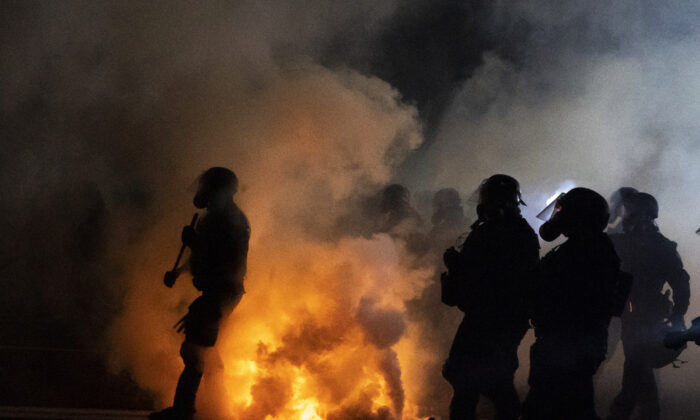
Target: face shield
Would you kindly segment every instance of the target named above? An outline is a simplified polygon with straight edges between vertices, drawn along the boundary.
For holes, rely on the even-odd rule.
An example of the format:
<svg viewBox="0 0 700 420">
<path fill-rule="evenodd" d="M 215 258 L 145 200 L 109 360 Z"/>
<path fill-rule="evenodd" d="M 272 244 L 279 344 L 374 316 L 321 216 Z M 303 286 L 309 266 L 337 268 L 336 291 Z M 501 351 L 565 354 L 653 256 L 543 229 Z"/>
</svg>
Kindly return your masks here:
<svg viewBox="0 0 700 420">
<path fill-rule="evenodd" d="M 561 201 L 565 195 L 565 193 L 561 193 L 553 199 L 548 200 L 548 203 L 545 208 L 538 213 L 536 217 L 541 220 L 545 222 L 551 220 L 554 216 L 556 214 L 561 210 Z"/>
<path fill-rule="evenodd" d="M 211 198 L 212 192 L 210 187 L 200 181 L 199 186 L 195 195 L 193 201 L 194 206 L 199 209 L 205 209 L 208 205 Z"/>
<path fill-rule="evenodd" d="M 565 196 L 565 193 L 559 193 L 554 199 L 550 198 L 547 205 L 536 217 L 546 223 L 540 226 L 539 233 L 542 239 L 548 242 L 554 241 L 557 238 L 562 234 L 562 226 L 556 222 L 555 216 L 562 210 L 561 202 Z"/>
<path fill-rule="evenodd" d="M 231 170 L 223 167 L 212 167 L 200 175 L 196 180 L 197 190 L 193 200 L 195 207 L 202 209 L 207 208 L 211 201 L 225 193 L 228 199 L 236 192 L 238 183 L 236 176 Z"/>
</svg>

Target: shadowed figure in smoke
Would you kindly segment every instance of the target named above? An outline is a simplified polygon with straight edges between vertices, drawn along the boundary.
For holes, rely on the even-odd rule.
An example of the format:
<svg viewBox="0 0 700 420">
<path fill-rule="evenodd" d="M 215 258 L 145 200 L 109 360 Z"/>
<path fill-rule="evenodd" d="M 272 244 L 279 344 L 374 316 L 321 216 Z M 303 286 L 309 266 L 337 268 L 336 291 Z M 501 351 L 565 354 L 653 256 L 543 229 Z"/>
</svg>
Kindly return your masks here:
<svg viewBox="0 0 700 420">
<path fill-rule="evenodd" d="M 609 234 L 614 234 L 623 233 L 623 222 L 628 204 L 629 200 L 638 192 L 636 189 L 629 187 L 621 187 L 612 194 L 609 200 L 610 215 L 609 218 L 607 232 Z"/>
<path fill-rule="evenodd" d="M 535 274 L 531 291 L 531 317 L 535 330 L 536 341 L 531 348 L 529 381 L 530 389 L 523 406 L 523 420 L 597 420 L 594 402 L 593 375 L 606 357 L 607 331 L 611 316 L 620 314 L 629 289 L 630 277 L 619 272 L 620 263 L 611 241 L 604 232 L 609 216 L 607 201 L 596 192 L 585 188 L 575 188 L 558 199 L 556 206 L 557 211 L 540 229 L 540 236 L 547 241 L 553 241 L 562 234 L 569 239 L 548 253 L 541 261 Z"/>
<path fill-rule="evenodd" d="M 634 282 L 630 296 L 630 303 L 622 317 L 622 339 L 625 358 L 622 389 L 611 406 L 609 420 L 625 420 L 630 418 L 637 406 L 639 410 L 638 420 L 658 420 L 660 416 L 658 393 L 653 369 L 663 367 L 676 359 L 682 348 L 675 351 L 663 347 L 663 338 L 667 332 L 685 330 L 684 316 L 688 308 L 690 295 L 689 276 L 676 249 L 676 244 L 660 233 L 655 221 L 658 216 L 658 203 L 652 195 L 635 191 L 625 201 L 622 222 L 623 233 L 609 235 L 622 262 L 622 269 L 633 274 Z M 664 284 L 669 285 L 673 294 L 673 301 L 669 300 L 668 292 L 662 295 Z"/>
<path fill-rule="evenodd" d="M 636 189 L 629 187 L 621 187 L 614 192 L 608 200 L 610 213 L 607 229 L 608 234 L 623 233 L 623 226 L 622 221 L 625 214 L 625 205 L 629 199 L 633 194 L 638 193 Z M 621 336 L 621 320 L 618 318 L 612 318 L 608 331 L 608 357 L 601 368 L 601 371 L 616 351 L 620 342 Z"/>
<path fill-rule="evenodd" d="M 394 239 L 399 239 L 405 243 L 409 251 L 423 250 L 425 243 L 425 239 L 422 234 L 423 229 L 423 221 L 420 215 L 411 204 L 411 195 L 409 189 L 400 184 L 391 184 L 368 196 L 359 196 L 348 200 L 344 203 L 347 210 L 338 217 L 334 231 L 337 236 L 336 240 L 344 236 L 362 236 L 369 238 L 378 233 L 387 233 Z"/>
<path fill-rule="evenodd" d="M 423 290 L 420 296 L 406 302 L 408 320 L 420 326 L 417 330 L 420 335 L 418 339 L 422 346 L 429 354 L 434 355 L 425 365 L 421 400 L 420 404 L 426 415 L 447 414 L 446 409 L 449 403 L 449 386 L 441 375 L 440 368 L 444 361 L 443 356 L 449 348 L 460 319 L 458 312 L 445 305 L 435 305 L 441 294 L 441 286 L 438 280 L 442 271 L 442 256 L 445 249 L 456 243 L 455 238 L 461 238 L 460 245 L 464 240 L 464 233 L 468 226 L 468 220 L 465 216 L 459 194 L 454 188 L 444 188 L 434 193 L 431 198 L 432 208 L 432 227 L 428 234 L 427 264 L 434 273 L 434 279 Z"/>
<path fill-rule="evenodd" d="M 423 221 L 421 217 L 411 204 L 410 199 L 410 191 L 404 186 L 400 184 L 392 184 L 382 189 L 378 206 L 378 214 L 374 220 L 376 221 L 375 232 L 380 233 L 388 233 L 393 239 L 401 241 L 409 253 L 416 257 L 423 256 L 427 250 L 427 241 L 424 232 Z"/>
<path fill-rule="evenodd" d="M 390 233 L 393 237 L 405 240 L 410 252 L 412 247 L 421 246 L 422 244 L 416 243 L 416 233 L 422 230 L 423 222 L 419 214 L 412 206 L 410 200 L 410 191 L 404 186 L 400 184 L 391 184 L 382 190 L 379 203 L 377 223 L 375 231 L 379 233 Z"/>
<path fill-rule="evenodd" d="M 436 192 L 432 199 L 432 203 L 433 211 L 431 220 L 432 226 L 429 235 L 431 244 L 441 245 L 443 249 L 450 242 L 455 240 L 454 236 L 455 232 L 463 232 L 466 227 L 467 223 L 459 194 L 454 188 L 444 188 Z"/>
<path fill-rule="evenodd" d="M 536 267 L 539 256 L 539 244 L 536 234 L 521 215 L 519 207 L 522 202 L 518 183 L 513 177 L 498 174 L 489 178 L 480 185 L 479 194 L 478 217 L 460 250 L 449 248 L 443 256 L 448 270 L 441 278 L 443 303 L 457 307 L 466 314 L 460 325 L 443 369 L 443 375 L 453 387 L 454 392 L 450 408 L 450 420 L 474 419 L 479 396 L 484 395 L 494 403 L 498 420 L 518 419 L 521 403 L 514 386 L 514 374 L 518 366 L 517 349 L 529 326 L 524 297 L 527 286 L 528 273 Z"/>
<path fill-rule="evenodd" d="M 405 186 L 398 184 L 393 184 L 388 186 L 382 191 L 379 211 L 380 215 L 377 232 L 389 232 L 395 229 L 399 224 L 406 223 L 422 224 L 420 216 L 416 210 L 410 205 L 410 192 Z"/>
<path fill-rule="evenodd" d="M 182 233 L 182 242 L 192 250 L 188 263 L 165 274 L 165 284 L 170 288 L 180 273 L 189 266 L 195 287 L 203 293 L 189 307 L 188 312 L 182 320 L 180 330 L 184 330 L 185 340 L 180 350 L 185 366 L 177 385 L 173 406 L 149 416 L 150 420 L 192 419 L 195 411 L 195 398 L 203 374 L 205 354 L 216 344 L 220 323 L 239 303 L 245 291 L 243 284 L 246 268 L 250 228 L 246 217 L 233 200 L 233 195 L 236 191 L 238 182 L 234 173 L 226 168 L 212 167 L 200 176 L 198 190 L 194 198 L 194 206 L 207 211 L 197 226 L 186 226 Z"/>
</svg>

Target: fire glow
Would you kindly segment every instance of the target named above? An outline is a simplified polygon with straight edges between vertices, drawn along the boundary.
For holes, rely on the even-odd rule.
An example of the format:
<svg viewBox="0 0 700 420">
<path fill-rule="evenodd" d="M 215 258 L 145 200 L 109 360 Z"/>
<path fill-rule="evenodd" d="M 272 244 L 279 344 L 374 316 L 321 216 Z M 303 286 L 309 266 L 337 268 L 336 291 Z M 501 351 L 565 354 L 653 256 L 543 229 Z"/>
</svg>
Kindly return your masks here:
<svg viewBox="0 0 700 420">
<path fill-rule="evenodd" d="M 201 147 L 225 148 L 227 156 L 248 156 L 237 164 L 211 160 L 201 166 L 217 164 L 233 167 L 242 184 L 236 199 L 250 220 L 251 236 L 245 296 L 221 328 L 219 339 L 196 399 L 200 416 L 246 420 L 279 419 L 408 419 L 428 416 L 421 400 L 447 408 L 449 391 L 443 393 L 445 401 L 425 394 L 440 387 L 426 386 L 428 376 L 438 372 L 447 352 L 434 351 L 435 344 L 421 342 L 424 326 L 408 315 L 407 305 L 436 280 L 434 259 L 420 257 L 408 250 L 406 236 L 417 230 L 424 234 L 428 227 L 399 226 L 377 234 L 379 216 L 358 218 L 352 204 L 357 197 L 375 193 L 389 183 L 394 166 L 422 141 L 415 108 L 402 104 L 396 91 L 382 81 L 350 72 L 338 74 L 314 67 L 306 72 L 297 72 L 260 95 L 249 115 L 255 115 L 261 126 L 251 128 L 256 144 L 221 143 L 219 139 Z M 163 328 L 182 315 L 196 294 L 184 275 L 172 291 L 145 279 L 161 278 L 160 270 L 170 258 L 163 257 L 161 265 L 147 259 L 148 272 L 134 267 L 133 284 L 125 301 L 125 309 L 112 330 L 114 369 L 127 369 L 137 382 L 157 393 L 159 406 L 169 406 L 182 364 L 176 351 L 183 337 Z M 181 217 L 169 216 L 152 235 L 140 255 L 159 255 Z M 157 341 L 149 330 L 161 332 Z"/>
<path fill-rule="evenodd" d="M 263 278 L 252 277 L 248 284 L 270 283 L 259 293 L 249 292 L 223 331 L 220 349 L 224 369 L 227 412 L 233 413 L 233 418 L 250 419 L 278 418 L 283 419 L 388 419 L 413 418 L 416 408 L 408 397 L 404 371 L 419 368 L 411 365 L 411 352 L 420 351 L 420 346 L 407 335 L 402 302 L 416 295 L 427 275 L 426 271 L 407 270 L 401 266 L 400 249 L 389 235 L 383 234 L 370 239 L 343 240 L 332 249 L 311 245 L 297 247 L 275 268 L 264 274 L 254 262 L 250 271 Z M 276 278 L 272 271 L 287 274 Z M 257 258 L 253 253 L 251 263 Z"/>
</svg>

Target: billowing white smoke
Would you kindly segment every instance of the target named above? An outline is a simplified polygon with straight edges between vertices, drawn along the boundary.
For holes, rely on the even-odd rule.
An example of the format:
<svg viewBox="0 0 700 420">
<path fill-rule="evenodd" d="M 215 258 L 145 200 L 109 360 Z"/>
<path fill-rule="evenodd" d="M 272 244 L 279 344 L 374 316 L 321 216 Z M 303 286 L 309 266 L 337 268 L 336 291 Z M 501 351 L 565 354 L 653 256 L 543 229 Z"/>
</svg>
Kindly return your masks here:
<svg viewBox="0 0 700 420">
<path fill-rule="evenodd" d="M 486 54 L 480 67 L 461 85 L 442 121 L 435 141 L 426 146 L 418 162 L 412 162 L 411 170 L 405 170 L 412 186 L 435 189 L 445 185 L 457 186 L 468 195 L 481 180 L 493 173 L 508 173 L 520 180 L 527 207 L 524 214 L 536 229 L 541 222 L 534 217 L 564 180 L 596 190 L 607 197 L 620 186 L 630 186 L 653 194 L 660 203 L 659 225 L 663 233 L 679 243 L 679 251 L 692 278 L 692 293 L 688 321 L 700 313 L 700 304 L 696 297 L 700 294 L 700 238 L 693 233 L 700 223 L 700 194 L 700 139 L 700 77 L 700 32 L 694 21 L 700 11 L 696 4 L 688 2 L 672 7 L 650 2 L 617 1 L 606 5 L 571 2 L 556 3 L 536 1 L 524 3 L 496 2 L 493 26 L 506 33 L 522 21 L 529 25 L 512 44 L 522 53 L 515 64 L 494 52 Z M 700 350 L 692 345 L 682 357 L 690 362 L 682 369 L 665 368 L 660 372 L 662 399 L 668 418 L 683 418 L 694 410 L 691 395 L 697 395 L 696 367 L 700 364 Z M 599 392 L 601 414 L 619 387 L 619 372 L 607 368 L 600 381 L 609 392 Z M 610 365 L 621 366 L 621 350 Z M 523 382 L 526 369 L 521 369 L 520 377 Z M 422 168 L 431 168 L 432 177 Z M 520 383 L 523 393 L 527 385 Z"/>
</svg>

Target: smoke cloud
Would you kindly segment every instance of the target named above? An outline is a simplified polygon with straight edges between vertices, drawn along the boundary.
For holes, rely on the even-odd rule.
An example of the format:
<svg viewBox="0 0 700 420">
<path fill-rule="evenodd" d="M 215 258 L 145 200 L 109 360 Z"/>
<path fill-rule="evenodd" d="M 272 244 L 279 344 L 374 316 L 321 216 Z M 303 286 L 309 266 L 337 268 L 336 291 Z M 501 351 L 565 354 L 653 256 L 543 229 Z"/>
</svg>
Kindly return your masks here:
<svg viewBox="0 0 700 420">
<path fill-rule="evenodd" d="M 18 313 L 26 301 L 46 309 L 46 318 L 62 323 L 54 329 L 84 335 L 84 347 L 102 347 L 115 371 L 125 370 L 142 386 L 156 393 L 161 405 L 169 403 L 181 365 L 176 351 L 182 338 L 169 328 L 186 310 L 195 293 L 184 278 L 172 292 L 163 288 L 160 279 L 177 251 L 179 226 L 189 218 L 191 195 L 186 189 L 203 169 L 217 165 L 233 167 L 241 180 L 239 199 L 253 226 L 247 296 L 221 337 L 222 380 L 231 396 L 202 397 L 203 408 L 253 419 L 271 415 L 287 416 L 327 402 L 327 408 L 358 405 L 368 394 L 378 398 L 385 394 L 382 373 L 398 375 L 382 351 L 364 340 L 353 314 L 362 295 L 382 295 L 380 304 L 396 307 L 419 288 L 419 278 L 398 264 L 398 249 L 389 236 L 329 243 L 319 238 L 336 225 L 341 202 L 390 182 L 394 168 L 423 140 L 416 109 L 402 102 L 400 93 L 383 80 L 342 67 L 332 69 L 318 64 L 318 57 L 335 33 L 361 19 L 368 32 L 392 7 L 354 4 L 352 8 L 319 3 L 311 15 L 280 3 L 212 3 L 202 6 L 183 3 L 123 4 L 79 2 L 57 5 L 5 3 L 2 76 L 3 137 L 11 140 L 2 159 L 2 177 L 8 198 L 2 205 L 13 225 L 2 227 L 8 243 L 27 244 L 8 271 L 18 285 L 6 299 Z M 399 381 L 388 384 L 396 418 L 404 408 Z M 346 360 L 325 361 L 338 346 L 345 346 Z M 106 336 L 97 335 L 89 317 L 100 317 Z M 40 332 L 19 330 L 17 337 L 32 341 Z M 303 379 L 320 392 L 303 396 Z M 369 373 L 349 369 L 369 361 Z M 237 374 L 247 379 L 230 386 Z M 377 412 L 373 397 L 367 409 Z"/>
<path fill-rule="evenodd" d="M 699 173 L 698 110 L 700 57 L 695 48 L 699 33 L 694 21 L 700 12 L 696 3 L 682 2 L 671 7 L 653 2 L 638 3 L 619 1 L 597 6 L 575 2 L 495 2 L 487 24 L 499 38 L 483 55 L 483 61 L 460 86 L 439 123 L 435 139 L 425 145 L 401 172 L 409 185 L 424 189 L 455 186 L 466 196 L 483 179 L 493 173 L 508 173 L 520 180 L 526 202 L 525 215 L 535 228 L 542 222 L 533 217 L 566 180 L 597 190 L 607 197 L 620 186 L 631 186 L 655 195 L 660 204 L 659 226 L 662 232 L 679 244 L 678 248 L 692 279 L 693 294 L 700 292 L 695 281 L 700 271 L 696 256 L 700 250 L 699 238 L 693 233 L 699 218 L 691 209 L 698 207 L 697 189 Z M 666 368 L 659 371 L 662 404 L 666 418 L 686 418 L 698 409 L 690 396 L 698 390 L 691 369 Z M 604 413 L 620 386 L 621 347 L 599 376 L 599 412 Z M 696 348 L 689 348 L 683 356 L 691 365 L 699 363 Z M 527 390 L 522 373 L 527 371 L 527 363 L 518 373 L 521 393 Z M 700 309 L 693 297 L 688 316 L 691 320 Z"/>
<path fill-rule="evenodd" d="M 620 0 L 603 6 L 565 2 L 352 2 L 204 2 L 4 2 L 0 8 L 0 138 L 0 183 L 3 187 L 0 272 L 8 291 L 0 298 L 2 335 L 22 344 L 100 348 L 115 371 L 124 371 L 157 396 L 159 405 L 168 405 L 182 364 L 176 352 L 182 338 L 170 329 L 196 294 L 185 277 L 170 291 L 160 284 L 178 249 L 179 229 L 192 215 L 190 184 L 206 167 L 230 166 L 242 181 L 237 199 L 252 223 L 247 293 L 225 326 L 198 404 L 203 412 L 253 419 L 267 416 L 344 419 L 390 419 L 445 415 L 450 390 L 439 373 L 461 314 L 439 303 L 440 254 L 464 231 L 475 209 L 463 201 L 466 217 L 452 231 L 430 225 L 432 192 L 451 186 L 466 199 L 486 176 L 504 172 L 519 178 L 528 207 L 523 212 L 536 229 L 535 215 L 567 180 L 608 195 L 623 184 L 652 193 L 660 200 L 660 229 L 676 242 L 693 280 L 700 272 L 697 214 L 700 173 L 698 52 L 700 7 L 690 0 L 668 5 Z M 666 418 L 686 418 L 698 411 L 693 366 L 700 362 L 693 346 L 683 353 L 691 368 L 659 370 L 662 407 Z M 381 210 L 381 191 L 397 181 L 412 190 L 409 218 Z M 603 413 L 619 385 L 620 350 L 600 374 L 599 410 Z M 521 347 L 518 389 L 526 393 L 528 337 Z M 700 311 L 692 298 L 689 318 Z"/>
</svg>

